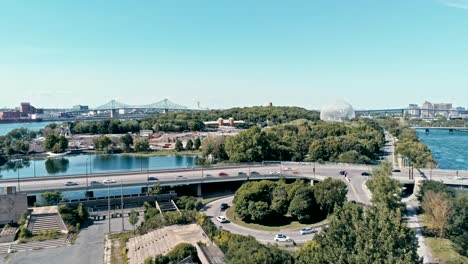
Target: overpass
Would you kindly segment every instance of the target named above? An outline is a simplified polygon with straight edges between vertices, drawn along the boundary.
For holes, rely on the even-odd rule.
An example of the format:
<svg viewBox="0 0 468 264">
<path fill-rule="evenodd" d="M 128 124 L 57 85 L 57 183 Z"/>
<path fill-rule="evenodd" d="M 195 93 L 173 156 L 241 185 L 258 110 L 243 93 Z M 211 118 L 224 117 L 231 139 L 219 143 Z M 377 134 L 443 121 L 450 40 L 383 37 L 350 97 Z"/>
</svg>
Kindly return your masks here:
<svg viewBox="0 0 468 264">
<path fill-rule="evenodd" d="M 365 179 L 360 173 L 365 172 L 371 172 L 374 166 L 363 165 L 341 164 L 295 163 L 284 162 L 275 164 L 255 165 L 242 164 L 229 166 L 204 168 L 177 169 L 167 170 L 155 170 L 139 172 L 121 172 L 86 175 L 57 176 L 34 178 L 6 179 L 0 180 L 0 187 L 15 186 L 18 191 L 34 194 L 52 190 L 67 191 L 94 190 L 125 187 L 148 186 L 158 183 L 163 186 L 172 186 L 198 184 L 239 181 L 267 179 L 276 179 L 283 177 L 293 179 L 304 178 L 317 181 L 330 177 L 343 179 L 339 172 L 343 170 L 347 171 L 351 181 Z M 468 171 L 438 170 L 421 169 L 421 173 L 428 178 L 442 181 L 448 185 L 468 187 Z M 407 169 L 400 172 L 393 173 L 392 177 L 404 184 L 413 184 L 415 180 L 409 179 Z M 101 183 L 107 179 L 115 181 L 115 183 L 105 184 Z M 75 182 L 75 186 L 67 186 L 65 182 Z"/>
<path fill-rule="evenodd" d="M 448 133 L 453 133 L 455 131 L 468 132 L 468 127 L 442 127 L 424 126 L 412 126 L 410 127 L 414 129 L 425 130 L 427 134 L 431 130 L 447 130 L 450 132 Z"/>
</svg>

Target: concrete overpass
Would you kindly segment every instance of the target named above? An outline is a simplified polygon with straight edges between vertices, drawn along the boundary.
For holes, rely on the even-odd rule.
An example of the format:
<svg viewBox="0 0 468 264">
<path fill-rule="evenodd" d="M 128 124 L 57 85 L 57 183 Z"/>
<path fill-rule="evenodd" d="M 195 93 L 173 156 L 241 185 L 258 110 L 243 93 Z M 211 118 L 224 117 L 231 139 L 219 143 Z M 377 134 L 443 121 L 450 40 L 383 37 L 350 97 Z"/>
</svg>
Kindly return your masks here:
<svg viewBox="0 0 468 264">
<path fill-rule="evenodd" d="M 201 168 L 166 170 L 160 170 L 137 172 L 121 172 L 101 174 L 45 177 L 35 178 L 9 179 L 0 180 L 0 187 L 16 186 L 18 191 L 29 193 L 38 193 L 51 190 L 70 191 L 93 189 L 100 189 L 135 186 L 150 186 L 157 182 L 164 186 L 171 186 L 208 183 L 220 182 L 243 181 L 250 179 L 277 179 L 282 176 L 289 178 L 305 178 L 313 180 L 320 180 L 327 177 L 344 178 L 338 173 L 345 169 L 352 180 L 366 179 L 360 173 L 365 172 L 372 172 L 373 166 L 345 164 L 292 163 L 286 162 L 281 164 L 251 165 L 242 164 L 238 165 L 206 168 Z M 424 169 L 420 171 L 428 178 L 442 181 L 448 185 L 459 186 L 468 186 L 468 172 L 464 171 L 442 170 L 434 170 Z M 415 182 L 408 177 L 408 169 L 393 173 L 392 177 L 405 184 L 411 184 Z M 110 179 L 116 182 L 111 184 L 101 184 L 105 179 Z M 74 186 L 65 186 L 70 181 L 78 184 Z M 93 180 L 98 184 L 90 184 Z"/>
</svg>

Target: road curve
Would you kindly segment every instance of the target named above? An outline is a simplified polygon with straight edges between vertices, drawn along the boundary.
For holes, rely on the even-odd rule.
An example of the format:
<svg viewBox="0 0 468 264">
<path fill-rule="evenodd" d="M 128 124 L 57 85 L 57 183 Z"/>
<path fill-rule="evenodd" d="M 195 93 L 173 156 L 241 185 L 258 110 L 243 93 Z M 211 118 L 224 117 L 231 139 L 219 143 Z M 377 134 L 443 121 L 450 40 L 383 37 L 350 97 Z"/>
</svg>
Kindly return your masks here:
<svg viewBox="0 0 468 264">
<path fill-rule="evenodd" d="M 273 238 L 276 234 L 280 233 L 286 235 L 292 239 L 296 244 L 303 244 L 313 239 L 314 234 L 302 235 L 299 232 L 300 229 L 285 230 L 277 231 L 262 231 L 248 228 L 235 224 L 231 222 L 227 223 L 219 223 L 216 219 L 217 216 L 226 216 L 226 211 L 221 211 L 220 206 L 222 203 L 226 203 L 232 206 L 232 203 L 234 196 L 223 198 L 212 202 L 206 205 L 201 211 L 207 215 L 218 228 L 237 234 L 254 237 L 258 241 L 265 244 L 269 243 L 273 244 L 276 243 L 279 245 L 288 245 L 291 243 L 275 242 Z"/>
</svg>

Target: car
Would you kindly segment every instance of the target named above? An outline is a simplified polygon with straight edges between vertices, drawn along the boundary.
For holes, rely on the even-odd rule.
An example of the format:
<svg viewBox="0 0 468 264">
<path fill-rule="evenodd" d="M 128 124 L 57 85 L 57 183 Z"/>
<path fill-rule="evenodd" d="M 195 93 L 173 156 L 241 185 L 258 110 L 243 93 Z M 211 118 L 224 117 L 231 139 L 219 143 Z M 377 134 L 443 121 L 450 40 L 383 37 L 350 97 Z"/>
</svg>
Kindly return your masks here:
<svg viewBox="0 0 468 264">
<path fill-rule="evenodd" d="M 91 181 L 90 184 L 92 186 L 102 185 L 102 183 L 97 181 Z"/>
<path fill-rule="evenodd" d="M 314 229 L 309 227 L 307 228 L 302 229 L 298 232 L 302 235 L 310 234 L 318 232 Z"/>
<path fill-rule="evenodd" d="M 205 177 L 212 177 L 214 175 L 210 174 L 205 174 Z"/>
<path fill-rule="evenodd" d="M 298 175 L 301 173 L 297 171 L 293 171 L 293 174 Z"/>
<path fill-rule="evenodd" d="M 227 173 L 221 172 L 217 175 L 220 176 L 229 176 Z"/>
<path fill-rule="evenodd" d="M 180 175 L 179 175 L 175 178 L 184 178 L 184 176 Z"/>
<path fill-rule="evenodd" d="M 339 172 L 339 175 L 346 175 L 347 173 L 347 172 L 343 170 Z"/>
<path fill-rule="evenodd" d="M 393 169 L 392 172 L 401 172 L 401 170 L 399 169 Z"/>
<path fill-rule="evenodd" d="M 290 242 L 291 240 L 288 236 L 281 234 L 276 234 L 274 238 L 274 241 L 279 242 Z"/>
<path fill-rule="evenodd" d="M 68 186 L 73 186 L 80 185 L 78 183 L 70 181 L 67 182 L 63 185 Z"/>
<path fill-rule="evenodd" d="M 105 179 L 103 182 L 103 184 L 111 184 L 116 183 L 116 181 L 112 179 Z"/>
<path fill-rule="evenodd" d="M 248 175 L 244 172 L 238 172 L 238 176 L 246 176 Z"/>
<path fill-rule="evenodd" d="M 216 218 L 218 222 L 223 223 L 227 223 L 228 221 L 226 217 L 222 216 L 217 216 Z"/>
<path fill-rule="evenodd" d="M 364 176 L 371 176 L 372 174 L 368 172 L 362 172 L 361 175 Z"/>
<path fill-rule="evenodd" d="M 159 179 L 155 177 L 148 177 L 148 181 L 158 181 Z"/>
<path fill-rule="evenodd" d="M 271 170 L 270 175 L 278 175 L 281 173 L 278 171 L 272 171 Z"/>
<path fill-rule="evenodd" d="M 260 173 L 255 171 L 253 171 L 249 174 L 252 176 L 256 176 L 260 175 Z"/>
<path fill-rule="evenodd" d="M 229 208 L 229 205 L 226 203 L 222 203 L 220 206 L 221 211 L 223 211 Z"/>
</svg>

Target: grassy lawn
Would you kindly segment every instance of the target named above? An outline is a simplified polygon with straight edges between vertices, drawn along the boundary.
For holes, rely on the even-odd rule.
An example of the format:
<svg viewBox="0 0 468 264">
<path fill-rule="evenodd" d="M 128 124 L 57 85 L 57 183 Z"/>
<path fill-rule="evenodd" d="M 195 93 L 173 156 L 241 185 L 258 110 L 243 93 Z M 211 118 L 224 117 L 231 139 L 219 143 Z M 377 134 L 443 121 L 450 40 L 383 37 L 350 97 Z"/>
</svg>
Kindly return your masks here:
<svg viewBox="0 0 468 264">
<path fill-rule="evenodd" d="M 109 235 L 109 239 L 112 240 L 111 262 L 111 264 L 127 264 L 128 262 L 127 254 L 126 249 L 126 244 L 129 240 L 131 238 L 137 236 L 132 232 L 127 232 L 123 233 L 117 233 Z"/>
<path fill-rule="evenodd" d="M 237 225 L 252 229 L 263 231 L 277 231 L 286 230 L 301 229 L 307 227 L 313 227 L 323 225 L 327 223 L 327 219 L 320 222 L 312 224 L 302 224 L 297 221 L 293 221 L 288 224 L 275 226 L 268 226 L 257 224 L 251 223 L 247 223 L 243 221 L 236 216 L 233 208 L 232 207 L 227 210 L 226 215 L 229 220 Z"/>
<path fill-rule="evenodd" d="M 445 261 L 441 263 L 468 263 L 468 258 L 460 255 L 453 248 L 452 243 L 451 241 L 447 239 L 433 238 L 426 238 L 427 242 L 432 254 L 434 260 L 435 258 Z"/>
<path fill-rule="evenodd" d="M 161 150 L 159 151 L 143 152 L 123 153 L 123 155 L 135 157 L 146 157 L 163 156 L 178 155 L 182 156 L 186 156 L 201 155 L 201 151 L 197 150 L 187 151 L 165 150 Z"/>
</svg>

